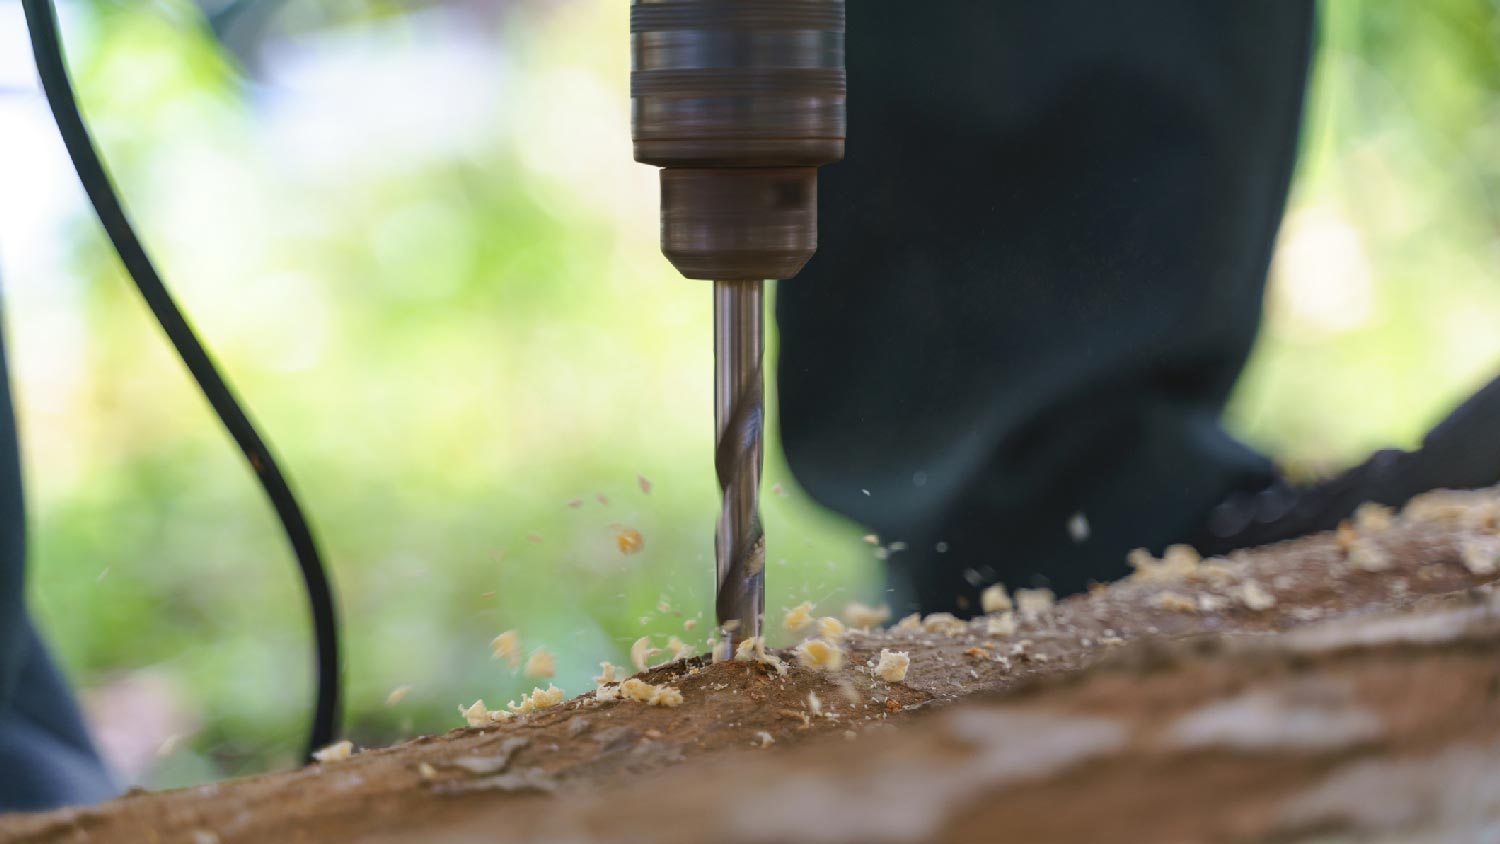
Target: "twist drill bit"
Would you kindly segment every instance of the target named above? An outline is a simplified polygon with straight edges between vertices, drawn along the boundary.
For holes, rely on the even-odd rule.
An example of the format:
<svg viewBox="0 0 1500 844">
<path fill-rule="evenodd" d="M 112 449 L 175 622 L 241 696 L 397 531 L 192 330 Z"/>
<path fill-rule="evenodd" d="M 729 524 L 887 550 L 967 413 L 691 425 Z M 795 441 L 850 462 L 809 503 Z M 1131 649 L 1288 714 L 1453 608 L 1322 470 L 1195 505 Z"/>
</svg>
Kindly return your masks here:
<svg viewBox="0 0 1500 844">
<path fill-rule="evenodd" d="M 714 282 L 716 471 L 723 501 L 716 531 L 717 596 L 716 613 L 724 645 L 732 654 L 735 643 L 759 635 L 764 605 L 765 540 L 759 513 L 759 493 L 763 462 L 764 396 L 763 351 L 763 298 L 761 281 L 718 281 Z"/>
</svg>

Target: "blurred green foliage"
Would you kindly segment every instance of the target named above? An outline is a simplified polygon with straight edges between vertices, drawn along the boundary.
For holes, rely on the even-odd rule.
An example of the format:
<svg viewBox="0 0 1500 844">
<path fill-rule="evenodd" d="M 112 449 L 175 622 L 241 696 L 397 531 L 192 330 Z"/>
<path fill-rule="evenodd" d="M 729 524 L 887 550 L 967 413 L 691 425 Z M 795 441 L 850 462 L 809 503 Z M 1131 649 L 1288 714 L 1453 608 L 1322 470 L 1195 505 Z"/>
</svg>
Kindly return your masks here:
<svg viewBox="0 0 1500 844">
<path fill-rule="evenodd" d="M 399 15 L 383 5 L 279 35 L 260 75 L 243 73 L 184 0 L 146 4 L 95 3 L 67 28 L 81 98 L 138 224 L 176 292 L 275 444 L 320 531 L 341 594 L 346 634 L 348 735 L 366 745 L 457 726 L 454 705 L 483 695 L 493 707 L 531 686 L 489 656 L 488 639 L 509 627 L 558 655 L 558 685 L 581 693 L 602 658 L 621 663 L 638 635 L 683 635 L 683 619 L 711 613 L 713 514 L 709 289 L 677 278 L 655 250 L 655 174 L 629 160 L 625 4 L 612 0 L 512 4 L 474 20 L 438 5 Z M 310 707 L 311 649 L 299 581 L 268 509 L 80 206 L 66 229 L 75 298 L 49 304 L 80 331 L 20 337 L 12 357 L 59 355 L 74 362 L 61 377 L 18 378 L 32 507 L 34 604 L 72 679 L 92 693 L 135 671 L 165 676 L 200 726 L 141 777 L 162 786 L 291 763 Z M 1500 356 L 1500 283 L 1494 273 L 1500 133 L 1495 6 L 1475 0 L 1396 4 L 1330 0 L 1309 109 L 1302 167 L 1268 299 L 1266 331 L 1231 410 L 1232 423 L 1251 440 L 1298 466 L 1335 467 L 1383 444 L 1412 445 L 1434 417 L 1495 369 Z M 766 478 L 765 515 L 772 544 L 769 607 L 878 598 L 880 571 L 856 529 L 813 507 L 780 464 L 773 429 Z M 641 530 L 646 550 L 626 557 L 613 544 L 617 525 Z M 384 704 L 393 687 L 414 687 L 398 706 Z"/>
<path fill-rule="evenodd" d="M 1415 447 L 1426 428 L 1500 369 L 1500 277 L 1494 265 L 1500 246 L 1500 57 L 1500 7 L 1484 0 L 1438 0 L 1413 5 L 1329 0 L 1320 4 L 1322 41 L 1306 109 L 1302 157 L 1268 295 L 1266 328 L 1230 410 L 1230 421 L 1250 440 L 1294 467 L 1325 470 L 1356 461 L 1376 447 Z"/>
</svg>

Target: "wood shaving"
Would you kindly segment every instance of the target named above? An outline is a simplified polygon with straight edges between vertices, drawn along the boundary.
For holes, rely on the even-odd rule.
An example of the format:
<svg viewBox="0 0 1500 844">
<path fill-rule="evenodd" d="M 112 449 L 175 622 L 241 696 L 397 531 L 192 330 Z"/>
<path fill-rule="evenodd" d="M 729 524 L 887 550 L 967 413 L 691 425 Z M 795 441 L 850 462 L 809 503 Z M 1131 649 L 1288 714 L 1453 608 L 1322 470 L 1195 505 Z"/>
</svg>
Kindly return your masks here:
<svg viewBox="0 0 1500 844">
<path fill-rule="evenodd" d="M 1358 506 L 1353 514 L 1354 528 L 1361 533 L 1375 533 L 1387 531 L 1393 526 L 1393 513 L 1391 508 L 1372 502 L 1367 502 Z"/>
<path fill-rule="evenodd" d="M 692 632 L 697 627 L 698 623 L 697 619 L 691 619 L 691 618 L 684 621 L 683 628 L 685 632 Z"/>
<path fill-rule="evenodd" d="M 534 532 L 530 532 L 526 534 L 525 540 L 534 544 L 539 544 L 544 541 L 540 534 Z"/>
<path fill-rule="evenodd" d="M 1204 582 L 1220 586 L 1226 585 L 1236 579 L 1237 575 L 1234 567 L 1229 561 L 1222 558 L 1210 558 L 1198 564 L 1188 576 L 1188 580 L 1194 582 Z"/>
<path fill-rule="evenodd" d="M 620 687 L 616 685 L 602 685 L 595 690 L 595 697 L 596 701 L 602 703 L 614 701 L 619 699 L 621 694 Z"/>
<path fill-rule="evenodd" d="M 632 678 L 627 680 L 619 686 L 617 694 L 625 699 L 656 706 L 673 707 L 679 706 L 683 701 L 683 696 L 677 688 L 653 685 L 637 678 Z"/>
<path fill-rule="evenodd" d="M 908 652 L 893 651 L 882 649 L 879 656 L 879 660 L 874 669 L 874 674 L 889 683 L 900 683 L 904 681 L 910 664 L 910 658 Z"/>
<path fill-rule="evenodd" d="M 479 699 L 467 708 L 460 704 L 457 708 L 469 727 L 486 727 L 511 717 L 511 713 L 501 710 L 487 710 L 483 700 Z"/>
<path fill-rule="evenodd" d="M 567 506 L 572 509 L 578 509 L 582 507 L 583 503 L 582 498 L 575 498 L 567 501 Z"/>
<path fill-rule="evenodd" d="M 1055 605 L 1055 594 L 1049 589 L 1042 588 L 1038 589 L 1017 589 L 1014 596 L 1017 608 L 1024 620 L 1033 622 L 1050 613 Z"/>
<path fill-rule="evenodd" d="M 774 744 L 775 740 L 773 736 L 768 732 L 763 730 L 757 732 L 758 746 L 764 748 Z"/>
<path fill-rule="evenodd" d="M 1017 621 L 1014 612 L 1004 612 L 996 616 L 992 616 L 987 619 L 987 634 L 992 636 L 1011 637 L 1017 632 Z"/>
<path fill-rule="evenodd" d="M 422 762 L 418 764 L 417 769 L 420 778 L 425 781 L 430 781 L 436 778 L 437 774 L 436 768 L 428 762 Z"/>
<path fill-rule="evenodd" d="M 516 715 L 522 715 L 552 707 L 562 703 L 565 698 L 565 694 L 562 689 L 550 684 L 547 690 L 534 688 L 531 694 L 524 696 L 519 705 L 513 702 L 507 703 L 507 708 Z"/>
<path fill-rule="evenodd" d="M 352 756 L 353 750 L 352 741 L 344 740 L 323 748 L 313 753 L 313 757 L 317 762 L 324 763 L 346 760 Z"/>
<path fill-rule="evenodd" d="M 1127 554 L 1127 561 L 1134 571 L 1128 579 L 1133 582 L 1162 584 L 1175 582 L 1192 578 L 1197 574 L 1196 569 L 1202 558 L 1192 546 L 1177 544 L 1168 547 L 1159 561 L 1144 549 L 1136 549 Z"/>
<path fill-rule="evenodd" d="M 1273 608 L 1277 602 L 1274 595 L 1257 582 L 1253 581 L 1246 581 L 1240 588 L 1239 597 L 1242 604 L 1248 609 L 1255 612 L 1260 612 Z"/>
<path fill-rule="evenodd" d="M 656 694 L 648 701 L 649 705 L 673 708 L 681 705 L 684 699 L 680 690 L 674 687 L 658 686 Z"/>
<path fill-rule="evenodd" d="M 805 630 L 815 622 L 812 613 L 814 606 L 811 601 L 805 601 L 796 606 L 786 610 L 783 621 L 783 626 L 788 632 L 799 633 Z"/>
<path fill-rule="evenodd" d="M 670 661 L 676 661 L 691 655 L 692 648 L 676 636 L 671 636 L 667 644 L 666 649 L 670 657 Z"/>
<path fill-rule="evenodd" d="M 1154 607 L 1165 610 L 1175 612 L 1192 613 L 1197 611 L 1197 603 L 1191 598 L 1181 593 L 1169 590 L 1162 590 L 1153 596 L 1151 602 Z"/>
<path fill-rule="evenodd" d="M 631 654 L 632 663 L 638 671 L 645 671 L 648 667 L 648 661 L 651 657 L 661 653 L 660 649 L 651 647 L 649 636 L 644 636 L 632 643 Z"/>
<path fill-rule="evenodd" d="M 857 601 L 852 601 L 845 606 L 843 614 L 845 622 L 851 627 L 864 630 L 876 628 L 886 623 L 891 618 L 891 611 L 888 605 L 882 603 L 874 608 Z"/>
<path fill-rule="evenodd" d="M 772 493 L 777 496 L 784 497 L 787 495 L 787 491 L 780 482 L 773 484 L 772 489 Z"/>
<path fill-rule="evenodd" d="M 1351 566 L 1365 572 L 1382 572 L 1393 568 L 1394 562 L 1389 553 L 1369 539 L 1361 537 L 1356 539 L 1348 551 L 1348 560 Z"/>
<path fill-rule="evenodd" d="M 595 498 L 598 503 L 605 506 L 609 505 L 610 501 L 607 495 L 601 492 L 596 494 Z"/>
<path fill-rule="evenodd" d="M 522 649 L 518 630 L 509 630 L 502 633 L 491 641 L 492 658 L 505 660 L 514 671 L 520 667 Z"/>
<path fill-rule="evenodd" d="M 878 534 L 868 534 L 862 537 L 862 540 L 868 544 L 876 546 L 880 545 L 880 540 Z"/>
<path fill-rule="evenodd" d="M 735 651 L 734 659 L 742 661 L 755 661 L 772 667 L 780 675 L 786 675 L 788 666 L 774 654 L 767 651 L 762 637 L 753 637 L 742 641 Z"/>
<path fill-rule="evenodd" d="M 844 624 L 836 618 L 829 616 L 818 618 L 816 624 L 818 635 L 823 638 L 832 641 L 836 641 L 842 638 L 846 631 Z"/>
<path fill-rule="evenodd" d="M 1347 554 L 1353 548 L 1358 539 L 1358 534 L 1351 522 L 1346 519 L 1340 522 L 1335 531 L 1335 541 L 1338 547 Z"/>
<path fill-rule="evenodd" d="M 535 678 L 553 678 L 556 672 L 555 659 L 552 653 L 545 648 L 539 648 L 531 654 L 527 662 L 524 671 L 525 676 Z"/>
<path fill-rule="evenodd" d="M 1437 523 L 1474 529 L 1478 529 L 1494 525 L 1494 520 L 1500 513 L 1500 497 L 1492 490 L 1457 491 L 1453 490 L 1436 490 L 1418 496 L 1409 501 L 1402 511 L 1402 518 L 1406 520 Z"/>
<path fill-rule="evenodd" d="M 384 704 L 388 707 L 393 707 L 400 703 L 409 694 L 413 687 L 409 684 L 399 686 L 391 690 L 388 694 Z"/>
<path fill-rule="evenodd" d="M 593 678 L 595 684 L 601 686 L 617 682 L 616 667 L 611 663 L 607 661 L 600 662 L 601 670 L 601 675 Z"/>
<path fill-rule="evenodd" d="M 1471 573 L 1481 576 L 1493 575 L 1500 571 L 1500 537 L 1490 536 L 1475 536 L 1466 538 L 1461 542 L 1460 553 L 1462 563 Z"/>
<path fill-rule="evenodd" d="M 924 628 L 921 613 L 913 613 L 902 618 L 892 629 L 897 632 L 910 633 L 922 632 Z"/>
<path fill-rule="evenodd" d="M 966 629 L 966 623 L 949 612 L 934 612 L 922 619 L 922 628 L 925 632 L 951 636 L 962 634 Z"/>
<path fill-rule="evenodd" d="M 652 493 L 653 486 L 652 482 L 643 475 L 637 474 L 637 482 L 639 487 L 643 493 L 648 494 Z"/>
<path fill-rule="evenodd" d="M 808 708 L 812 715 L 817 716 L 823 715 L 822 704 L 820 699 L 816 693 L 810 691 L 807 700 Z"/>
<path fill-rule="evenodd" d="M 615 538 L 617 548 L 622 554 L 632 555 L 637 553 L 644 549 L 644 539 L 640 532 L 633 528 L 625 527 L 617 530 Z"/>
<path fill-rule="evenodd" d="M 758 661 L 765 652 L 764 647 L 764 641 L 762 637 L 751 637 L 741 641 L 736 649 L 734 659 L 741 661 Z"/>
<path fill-rule="evenodd" d="M 1004 585 L 1000 583 L 995 583 L 984 590 L 981 594 L 981 609 L 986 614 L 1010 611 L 1014 609 L 1014 604 Z"/>
<path fill-rule="evenodd" d="M 814 639 L 801 643 L 796 649 L 797 661 L 804 667 L 820 671 L 838 671 L 843 667 L 845 655 L 843 650 L 836 644 L 818 639 Z"/>
</svg>

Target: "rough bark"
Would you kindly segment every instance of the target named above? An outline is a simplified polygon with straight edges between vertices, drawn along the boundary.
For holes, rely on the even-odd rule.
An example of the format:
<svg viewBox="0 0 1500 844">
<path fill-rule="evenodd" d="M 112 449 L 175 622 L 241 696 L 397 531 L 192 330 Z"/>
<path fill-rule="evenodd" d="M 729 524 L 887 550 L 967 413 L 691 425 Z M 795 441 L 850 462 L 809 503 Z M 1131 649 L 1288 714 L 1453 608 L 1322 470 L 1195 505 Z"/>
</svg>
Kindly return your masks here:
<svg viewBox="0 0 1500 844">
<path fill-rule="evenodd" d="M 1475 841 L 1500 829 L 1500 600 L 1490 562 L 1500 535 L 1500 493 L 1424 496 L 1389 523 L 1374 511 L 1344 530 L 1201 563 L 1188 554 L 1142 565 L 1134 577 L 1023 618 L 1009 636 L 985 617 L 945 631 L 941 622 L 847 635 L 848 664 L 833 673 L 799 667 L 789 653 L 785 675 L 763 663 L 680 661 L 645 672 L 643 679 L 680 688 L 685 703 L 673 708 L 581 698 L 489 728 L 464 729 L 293 771 L 173 792 L 130 795 L 103 806 L 0 819 L 2 841 L 563 841 L 891 842 L 926 841 Z M 883 648 L 908 652 L 912 666 L 902 683 L 881 681 L 868 667 Z"/>
</svg>

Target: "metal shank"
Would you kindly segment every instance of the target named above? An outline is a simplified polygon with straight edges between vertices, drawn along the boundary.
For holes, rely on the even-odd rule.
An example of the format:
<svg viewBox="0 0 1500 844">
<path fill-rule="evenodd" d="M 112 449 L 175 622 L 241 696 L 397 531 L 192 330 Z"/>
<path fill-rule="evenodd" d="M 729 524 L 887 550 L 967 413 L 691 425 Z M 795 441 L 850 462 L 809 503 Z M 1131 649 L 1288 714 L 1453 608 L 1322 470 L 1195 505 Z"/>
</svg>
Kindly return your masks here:
<svg viewBox="0 0 1500 844">
<path fill-rule="evenodd" d="M 717 589 L 716 612 L 724 643 L 731 654 L 737 642 L 760 635 L 764 604 L 765 541 L 758 506 L 763 460 L 764 396 L 763 354 L 764 340 L 762 283 L 758 281 L 714 281 L 716 472 L 722 495 L 722 506 L 716 532 Z"/>
</svg>

